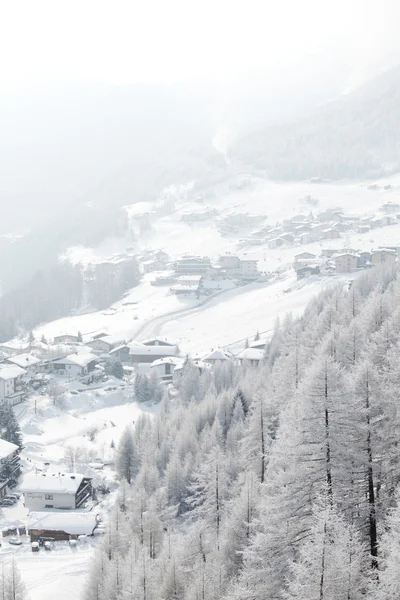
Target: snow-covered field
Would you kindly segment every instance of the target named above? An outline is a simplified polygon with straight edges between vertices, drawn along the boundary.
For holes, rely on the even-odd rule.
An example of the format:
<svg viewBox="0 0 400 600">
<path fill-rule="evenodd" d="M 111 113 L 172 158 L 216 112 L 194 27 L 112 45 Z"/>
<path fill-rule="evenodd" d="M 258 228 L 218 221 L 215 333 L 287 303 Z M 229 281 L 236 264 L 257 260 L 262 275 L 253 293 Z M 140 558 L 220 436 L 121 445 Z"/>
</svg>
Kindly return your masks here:
<svg viewBox="0 0 400 600">
<path fill-rule="evenodd" d="M 349 275 L 338 277 L 314 277 L 298 282 L 294 273 L 282 275 L 274 284 L 261 284 L 255 283 L 246 287 L 241 293 L 235 292 L 216 298 L 206 306 L 196 311 L 192 314 L 171 320 L 160 328 L 159 332 L 162 336 L 169 337 L 173 335 L 181 348 L 190 353 L 206 353 L 212 348 L 218 346 L 226 347 L 233 352 L 243 350 L 245 339 L 254 337 L 257 331 L 267 334 L 272 332 L 277 319 L 282 319 L 289 313 L 295 316 L 301 314 L 312 297 L 317 295 L 321 290 L 336 283 L 345 283 L 350 279 Z"/>
<path fill-rule="evenodd" d="M 22 553 L 18 553 L 17 562 L 19 568 L 28 593 L 29 600 L 80 600 L 93 557 L 95 542 L 89 542 L 75 548 L 71 548 L 66 544 L 61 544 L 50 552 L 33 553 L 28 550 Z"/>
<path fill-rule="evenodd" d="M 84 339 L 101 330 L 111 335 L 116 335 L 124 339 L 132 337 L 150 320 L 156 317 L 196 306 L 199 302 L 193 297 L 180 297 L 170 292 L 168 287 L 158 287 L 150 285 L 151 276 L 149 275 L 144 277 L 142 282 L 121 300 L 108 309 L 91 313 L 63 318 L 53 322 L 41 325 L 33 330 L 37 339 L 44 334 L 46 338 L 51 339 L 55 336 L 64 333 L 74 333 L 81 331 Z"/>
</svg>

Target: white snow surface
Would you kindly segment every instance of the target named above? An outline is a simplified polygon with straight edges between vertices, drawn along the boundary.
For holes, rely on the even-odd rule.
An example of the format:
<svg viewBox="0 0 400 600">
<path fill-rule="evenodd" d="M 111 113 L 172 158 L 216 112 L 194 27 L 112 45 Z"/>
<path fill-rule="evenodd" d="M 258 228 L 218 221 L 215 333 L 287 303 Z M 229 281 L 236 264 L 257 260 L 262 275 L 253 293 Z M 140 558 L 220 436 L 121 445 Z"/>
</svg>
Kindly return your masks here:
<svg viewBox="0 0 400 600">
<path fill-rule="evenodd" d="M 14 444 L 3 439 L 0 439 L 0 460 L 8 457 L 9 456 L 18 449 L 18 446 Z"/>
<path fill-rule="evenodd" d="M 26 372 L 24 369 L 16 365 L 10 365 L 8 366 L 0 367 L 0 379 L 2 380 L 6 380 L 15 379 L 20 376 L 25 374 Z"/>
<path fill-rule="evenodd" d="M 23 479 L 20 489 L 23 492 L 31 492 L 54 493 L 75 494 L 79 487 L 84 477 L 84 475 L 77 473 L 46 473 L 36 474 L 32 472 L 26 475 Z"/>
<path fill-rule="evenodd" d="M 96 516 L 94 512 L 86 513 L 78 513 L 71 511 L 66 512 L 34 512 L 30 513 L 27 526 L 29 530 L 33 529 L 53 531 L 63 531 L 72 535 L 91 535 L 97 524 Z"/>
</svg>

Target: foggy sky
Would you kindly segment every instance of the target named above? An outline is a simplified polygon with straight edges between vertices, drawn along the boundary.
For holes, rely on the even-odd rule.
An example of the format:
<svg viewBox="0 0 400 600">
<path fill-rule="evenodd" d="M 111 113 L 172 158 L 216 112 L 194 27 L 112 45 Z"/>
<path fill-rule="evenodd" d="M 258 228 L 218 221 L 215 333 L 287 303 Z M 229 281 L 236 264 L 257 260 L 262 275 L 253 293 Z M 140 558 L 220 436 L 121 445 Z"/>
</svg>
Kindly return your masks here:
<svg viewBox="0 0 400 600">
<path fill-rule="evenodd" d="M 56 2 L 52 0 L 23 0 L 3 3 L 0 17 L 0 84 L 8 86 L 35 80 L 78 79 L 118 83 L 186 81 L 190 79 L 211 78 L 219 79 L 254 69 L 267 69 L 277 73 L 283 67 L 296 67 L 300 62 L 316 60 L 344 61 L 355 69 L 356 77 L 362 78 L 382 66 L 391 66 L 400 56 L 400 40 L 396 30 L 400 17 L 400 7 L 397 0 L 242 0 L 135 0 L 72 0 Z"/>
</svg>

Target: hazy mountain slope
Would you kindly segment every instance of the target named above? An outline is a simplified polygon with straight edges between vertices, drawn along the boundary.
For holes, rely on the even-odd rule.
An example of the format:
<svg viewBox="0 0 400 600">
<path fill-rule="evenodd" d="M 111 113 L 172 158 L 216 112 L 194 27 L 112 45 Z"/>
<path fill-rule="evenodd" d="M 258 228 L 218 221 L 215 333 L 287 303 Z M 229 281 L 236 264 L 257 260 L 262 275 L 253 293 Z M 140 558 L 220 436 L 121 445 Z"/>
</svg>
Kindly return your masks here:
<svg viewBox="0 0 400 600">
<path fill-rule="evenodd" d="M 58 255 L 71 245 L 95 245 L 118 229 L 118 208 L 125 204 L 146 200 L 155 200 L 165 186 L 195 181 L 198 190 L 242 168 L 240 159 L 227 165 L 223 156 L 226 142 L 259 123 L 284 122 L 309 112 L 315 104 L 338 94 L 345 84 L 348 74 L 346 69 L 339 68 L 312 81 L 309 70 L 297 73 L 295 78 L 281 76 L 278 82 L 262 73 L 253 73 L 237 81 L 205 82 L 165 85 L 56 84 L 46 87 L 37 84 L 33 90 L 7 90 L 0 94 L 0 206 L 1 212 L 0 235 L 12 232 L 25 232 L 24 238 L 0 240 L 6 252 L 0 253 L 0 287 L 3 293 L 29 279 L 38 269 L 54 264 Z M 219 138 L 218 155 L 212 144 L 216 134 Z"/>
<path fill-rule="evenodd" d="M 389 172 L 397 172 L 400 168 L 400 67 L 377 77 L 357 90 L 321 108 L 311 117 L 295 123 L 268 127 L 238 140 L 231 150 L 232 155 L 240 158 L 250 164 L 267 171 L 271 178 L 294 180 L 316 176 L 333 179 L 367 177 L 374 177 Z"/>
</svg>

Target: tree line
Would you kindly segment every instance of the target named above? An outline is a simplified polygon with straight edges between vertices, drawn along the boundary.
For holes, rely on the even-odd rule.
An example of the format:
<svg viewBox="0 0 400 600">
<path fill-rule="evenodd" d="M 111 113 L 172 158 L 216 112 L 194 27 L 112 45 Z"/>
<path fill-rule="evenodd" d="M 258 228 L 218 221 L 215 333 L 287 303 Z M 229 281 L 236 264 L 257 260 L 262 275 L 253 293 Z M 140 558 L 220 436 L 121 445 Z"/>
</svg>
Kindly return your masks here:
<svg viewBox="0 0 400 600">
<path fill-rule="evenodd" d="M 85 304 L 97 309 L 105 308 L 120 298 L 124 292 L 139 283 L 140 275 L 136 258 L 132 258 L 118 270 L 94 268 L 85 273 L 80 265 L 74 266 L 67 262 L 59 263 L 49 268 L 37 271 L 27 283 L 6 293 L 0 297 L 0 341 L 6 341 L 20 334 L 24 334 L 41 323 L 51 321 L 68 315 L 80 308 Z"/>
</svg>

